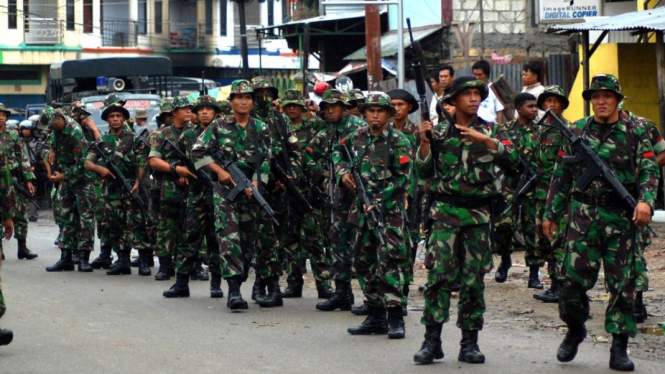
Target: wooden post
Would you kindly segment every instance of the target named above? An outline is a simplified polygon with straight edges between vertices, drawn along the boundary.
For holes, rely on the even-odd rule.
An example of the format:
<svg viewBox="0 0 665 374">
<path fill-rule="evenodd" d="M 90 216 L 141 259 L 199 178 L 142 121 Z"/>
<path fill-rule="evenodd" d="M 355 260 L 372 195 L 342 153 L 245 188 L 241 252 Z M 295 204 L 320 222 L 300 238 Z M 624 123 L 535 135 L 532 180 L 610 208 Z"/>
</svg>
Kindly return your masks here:
<svg viewBox="0 0 665 374">
<path fill-rule="evenodd" d="M 370 6 L 365 6 L 366 20 L 365 18 L 366 32 L 366 40 L 367 62 L 368 71 L 367 75 L 368 79 L 368 90 L 372 91 L 378 89 L 380 83 L 383 79 L 381 61 L 381 28 L 379 7 L 374 5 Z"/>
</svg>

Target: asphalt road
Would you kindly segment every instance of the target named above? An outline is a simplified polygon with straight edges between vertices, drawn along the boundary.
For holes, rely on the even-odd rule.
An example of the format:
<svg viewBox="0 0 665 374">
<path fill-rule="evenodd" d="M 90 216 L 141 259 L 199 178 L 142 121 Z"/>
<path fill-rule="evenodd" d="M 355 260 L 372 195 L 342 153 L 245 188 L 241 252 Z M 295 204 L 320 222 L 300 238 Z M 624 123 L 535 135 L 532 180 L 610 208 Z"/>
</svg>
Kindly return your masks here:
<svg viewBox="0 0 665 374">
<path fill-rule="evenodd" d="M 186 299 L 165 299 L 161 295 L 173 282 L 156 282 L 153 277 L 140 277 L 135 272 L 130 276 L 107 276 L 102 270 L 89 274 L 76 272 L 48 273 L 43 269 L 57 260 L 59 252 L 53 245 L 56 229 L 49 220 L 30 224 L 29 247 L 41 256 L 34 261 L 16 260 L 16 240 L 3 243 L 7 257 L 2 270 L 3 291 L 9 309 L 0 325 L 14 331 L 15 337 L 11 345 L 0 348 L 0 373 L 349 373 L 435 373 L 452 370 L 462 373 L 608 373 L 609 344 L 594 344 L 587 338 L 574 362 L 562 365 L 555 360 L 556 349 L 562 337 L 557 331 L 541 331 L 537 337 L 518 325 L 509 328 L 490 326 L 480 333 L 480 347 L 488 359 L 485 365 L 470 365 L 456 361 L 460 332 L 451 322 L 445 325 L 443 335 L 445 358 L 433 365 L 419 366 L 412 362 L 413 355 L 420 347 L 425 328 L 419 323 L 420 313 L 412 311 L 406 319 L 407 337 L 403 340 L 389 340 L 384 336 L 350 336 L 345 328 L 363 321 L 347 312 L 326 313 L 315 310 L 316 296 L 311 290 L 302 299 L 286 300 L 284 308 L 262 309 L 255 304 L 242 313 L 230 313 L 226 307 L 226 299 L 210 300 L 208 282 L 190 282 L 191 297 Z M 635 360 L 638 373 L 664 373 L 665 357 L 661 362 Z M 251 284 L 245 283 L 242 293 L 248 298 Z"/>
</svg>

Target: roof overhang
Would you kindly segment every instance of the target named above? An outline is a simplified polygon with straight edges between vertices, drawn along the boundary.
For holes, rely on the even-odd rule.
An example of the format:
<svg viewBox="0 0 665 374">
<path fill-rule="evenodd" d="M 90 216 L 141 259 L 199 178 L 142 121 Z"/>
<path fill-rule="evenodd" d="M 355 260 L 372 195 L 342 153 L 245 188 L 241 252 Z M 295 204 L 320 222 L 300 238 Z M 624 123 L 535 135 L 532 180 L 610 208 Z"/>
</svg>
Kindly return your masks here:
<svg viewBox="0 0 665 374">
<path fill-rule="evenodd" d="M 390 31 L 382 35 L 380 42 L 381 48 L 381 57 L 394 57 L 398 52 L 398 38 L 397 31 Z M 428 26 L 412 29 L 414 41 L 419 41 L 433 35 L 441 30 L 443 26 L 438 25 L 434 26 Z M 367 60 L 367 51 L 366 47 L 362 47 L 362 48 L 345 57 L 344 60 L 354 61 L 357 60 Z M 408 32 L 404 32 L 403 37 L 404 49 L 408 48 L 412 45 Z"/>
<path fill-rule="evenodd" d="M 656 31 L 665 31 L 665 6 L 659 8 L 646 10 L 626 13 L 609 17 L 596 17 L 584 20 L 584 22 L 560 24 L 550 26 L 549 31 L 554 32 L 573 33 L 587 31 L 639 31 L 643 32 Z"/>
</svg>

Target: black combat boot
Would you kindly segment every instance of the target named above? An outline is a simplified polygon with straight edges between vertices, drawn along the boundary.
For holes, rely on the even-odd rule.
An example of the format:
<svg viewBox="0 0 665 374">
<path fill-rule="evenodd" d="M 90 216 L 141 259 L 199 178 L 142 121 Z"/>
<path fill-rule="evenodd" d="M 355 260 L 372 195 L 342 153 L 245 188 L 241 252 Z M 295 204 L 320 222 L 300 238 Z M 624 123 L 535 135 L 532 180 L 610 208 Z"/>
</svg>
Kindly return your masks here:
<svg viewBox="0 0 665 374">
<path fill-rule="evenodd" d="M 352 314 L 359 316 L 364 316 L 368 315 L 368 311 L 367 306 L 365 302 L 362 302 L 364 303 L 357 306 L 352 306 L 351 311 Z"/>
<path fill-rule="evenodd" d="M 563 341 L 560 345 L 558 349 L 557 356 L 558 361 L 563 362 L 568 362 L 572 361 L 575 357 L 577 353 L 579 346 L 586 337 L 586 330 L 584 325 L 568 325 L 568 331 L 565 336 Z"/>
<path fill-rule="evenodd" d="M 139 250 L 139 259 L 138 274 L 142 276 L 150 276 L 151 274 L 151 270 L 149 264 L 148 258 L 153 256 L 152 255 L 152 250 Z"/>
<path fill-rule="evenodd" d="M 539 289 L 539 290 L 544 289 L 544 287 L 540 281 L 539 276 L 539 266 L 537 265 L 533 265 L 535 266 L 530 266 L 530 270 L 528 284 L 528 288 Z"/>
<path fill-rule="evenodd" d="M 221 278 L 222 280 L 221 274 L 216 274 L 215 272 L 211 272 L 210 288 L 210 292 L 211 298 L 223 298 L 224 294 L 221 288 Z"/>
<path fill-rule="evenodd" d="M 543 301 L 545 303 L 558 303 L 559 299 L 559 283 L 556 279 L 552 279 L 551 287 L 544 292 L 539 294 L 533 294 L 533 298 L 537 300 Z"/>
<path fill-rule="evenodd" d="M 47 267 L 46 270 L 48 272 L 73 271 L 74 271 L 74 264 L 72 260 L 72 251 L 66 250 L 61 250 L 61 256 L 60 260 L 56 262 L 53 266 Z"/>
<path fill-rule="evenodd" d="M 301 298 L 302 296 L 302 292 L 303 286 L 301 285 L 293 284 L 289 284 L 286 289 L 282 292 L 282 298 Z"/>
<path fill-rule="evenodd" d="M 112 265 L 112 267 L 105 273 L 108 275 L 131 275 L 131 266 L 130 251 L 125 250 L 118 253 L 118 261 Z"/>
<path fill-rule="evenodd" d="M 279 282 L 279 277 L 275 275 L 264 280 L 267 284 L 268 292 L 265 297 L 257 297 L 257 303 L 262 307 L 268 308 L 273 307 L 283 306 L 283 301 L 280 289 Z"/>
<path fill-rule="evenodd" d="M 495 274 L 495 281 L 498 283 L 504 283 L 507 279 L 509 270 L 512 265 L 512 260 L 510 254 L 505 254 L 501 256 L 501 261 L 499 265 Z"/>
<path fill-rule="evenodd" d="M 333 295 L 327 300 L 316 305 L 316 309 L 323 311 L 334 311 L 335 309 L 339 309 L 343 311 L 349 311 L 353 305 L 353 301 L 351 299 L 352 291 L 350 282 L 336 281 L 336 289 Z"/>
<path fill-rule="evenodd" d="M 322 299 L 327 299 L 331 297 L 334 293 L 334 289 L 329 285 L 329 282 L 323 283 L 317 282 L 316 281 L 317 287 L 317 298 Z"/>
<path fill-rule="evenodd" d="M 241 276 L 235 276 L 227 279 L 229 290 L 228 294 L 227 307 L 232 310 L 241 310 L 248 309 L 248 305 L 246 301 L 243 300 L 240 290 L 241 282 Z"/>
<path fill-rule="evenodd" d="M 159 257 L 159 262 L 160 266 L 159 267 L 158 272 L 155 276 L 155 280 L 160 281 L 170 280 L 170 269 L 173 265 L 172 264 L 171 258 L 172 257 L 169 256 L 165 257 Z"/>
<path fill-rule="evenodd" d="M 634 365 L 628 356 L 627 351 L 627 347 L 629 336 L 626 334 L 613 334 L 613 339 L 612 346 L 610 352 L 610 358 L 609 367 L 614 370 L 619 371 L 634 371 Z"/>
<path fill-rule="evenodd" d="M 91 251 L 81 251 L 80 256 L 80 261 L 78 267 L 78 271 L 81 272 L 93 272 L 93 268 L 91 266 L 89 262 L 90 254 L 91 256 Z"/>
<path fill-rule="evenodd" d="M 149 252 L 150 254 L 151 255 L 147 256 L 147 265 L 152 268 L 153 267 L 155 266 L 154 257 L 155 250 L 146 250 L 146 254 L 147 253 Z"/>
<path fill-rule="evenodd" d="M 422 364 L 431 364 L 434 359 L 444 359 L 444 354 L 442 348 L 441 335 L 443 324 L 438 324 L 434 325 L 426 325 L 426 332 L 424 336 L 425 338 L 420 350 L 414 354 L 414 362 Z"/>
<path fill-rule="evenodd" d="M 111 267 L 113 259 L 112 254 L 112 246 L 108 245 L 102 245 L 100 248 L 100 255 L 92 261 L 91 266 L 94 269 L 108 269 Z"/>
<path fill-rule="evenodd" d="M 75 249 L 72 253 L 72 260 L 75 265 L 81 264 L 80 263 L 80 256 L 81 252 L 79 249 Z"/>
<path fill-rule="evenodd" d="M 136 268 L 140 266 L 140 258 L 141 256 L 139 252 L 139 256 L 135 258 L 131 261 L 131 267 L 132 267 Z"/>
<path fill-rule="evenodd" d="M 4 329 L 0 329 L 0 346 L 8 345 L 12 342 L 13 338 L 13 332 L 10 330 Z"/>
<path fill-rule="evenodd" d="M 258 274 L 255 274 L 255 280 L 252 289 L 251 300 L 255 301 L 256 302 L 258 298 L 263 297 L 265 297 L 266 293 L 266 283 L 261 279 L 260 278 Z"/>
<path fill-rule="evenodd" d="M 202 261 L 198 260 L 194 269 L 191 274 L 191 280 L 209 281 L 209 276 L 208 274 L 202 266 Z"/>
<path fill-rule="evenodd" d="M 352 335 L 370 335 L 375 334 L 380 335 L 387 334 L 389 330 L 388 323 L 386 317 L 386 309 L 382 307 L 379 308 L 368 306 L 368 316 L 359 326 L 347 328 L 347 332 Z"/>
<path fill-rule="evenodd" d="M 176 283 L 168 290 L 163 292 L 163 297 L 168 298 L 189 297 L 190 293 L 188 284 L 189 282 L 189 275 L 177 273 L 176 276 Z"/>
<path fill-rule="evenodd" d="M 388 323 L 388 339 L 403 339 L 405 336 L 405 324 L 403 318 L 403 311 L 402 313 L 403 305 L 387 307 Z"/>
<path fill-rule="evenodd" d="M 459 292 L 461 289 L 461 284 L 459 280 L 455 280 L 451 285 L 450 290 L 452 292 Z"/>
<path fill-rule="evenodd" d="M 38 256 L 37 254 L 33 253 L 27 248 L 26 243 L 26 239 L 24 238 L 20 238 L 22 239 L 17 239 L 18 243 L 18 259 L 24 259 L 31 260 L 37 258 Z"/>
<path fill-rule="evenodd" d="M 643 299 L 643 291 L 637 291 L 636 294 L 634 306 L 634 317 L 637 323 L 644 323 L 648 317 L 647 311 Z"/>
<path fill-rule="evenodd" d="M 480 350 L 478 344 L 478 330 L 462 330 L 462 339 L 460 343 L 460 351 L 458 357 L 458 361 L 470 363 L 475 364 L 481 364 L 485 362 L 485 358 L 484 354 Z"/>
</svg>

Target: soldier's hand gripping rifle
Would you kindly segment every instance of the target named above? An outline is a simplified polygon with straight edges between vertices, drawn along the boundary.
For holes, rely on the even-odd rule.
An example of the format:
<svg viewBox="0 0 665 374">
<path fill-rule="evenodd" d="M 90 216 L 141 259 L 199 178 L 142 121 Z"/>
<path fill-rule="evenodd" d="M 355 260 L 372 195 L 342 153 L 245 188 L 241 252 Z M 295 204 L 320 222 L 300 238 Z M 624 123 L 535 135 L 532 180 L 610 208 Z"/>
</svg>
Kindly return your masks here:
<svg viewBox="0 0 665 374">
<path fill-rule="evenodd" d="M 41 210 L 41 207 L 34 201 L 33 196 L 16 178 L 12 178 L 12 184 L 15 190 L 26 199 L 27 202 L 32 204 L 39 210 Z"/>
<path fill-rule="evenodd" d="M 276 159 L 273 159 L 271 163 L 273 175 L 277 181 L 279 181 L 286 186 L 289 195 L 295 199 L 297 203 L 297 209 L 302 213 L 307 213 L 312 212 L 313 208 L 309 202 L 304 196 L 293 180 L 289 177 L 287 173 Z"/>
<path fill-rule="evenodd" d="M 201 182 L 207 188 L 213 191 L 215 183 L 209 175 L 204 169 L 199 169 L 197 170 L 192 160 L 183 153 L 175 143 L 169 139 L 165 139 L 166 146 L 165 149 L 171 150 L 184 166 L 188 168 L 190 172 L 191 172 L 197 176 L 197 180 Z"/>
<path fill-rule="evenodd" d="M 366 210 L 367 215 L 369 218 L 369 222 L 370 228 L 376 232 L 381 245 L 381 246 L 385 246 L 385 242 L 383 236 L 383 223 L 378 219 L 375 208 L 370 210 L 372 204 L 367 194 L 359 172 L 355 164 L 355 161 L 347 145 L 342 144 L 342 148 L 349 163 L 351 169 L 351 173 L 355 182 L 357 191 Z"/>
<path fill-rule="evenodd" d="M 519 167 L 522 171 L 519 181 L 514 191 L 513 195 L 511 199 L 506 206 L 501 215 L 504 216 L 510 212 L 513 207 L 519 200 L 523 196 L 535 186 L 537 174 L 523 158 L 518 156 Z"/>
<path fill-rule="evenodd" d="M 574 156 L 563 156 L 562 160 L 564 164 L 570 164 L 583 163 L 585 169 L 581 177 L 577 180 L 576 187 L 581 190 L 585 190 L 593 180 L 599 177 L 605 180 L 610 187 L 625 205 L 634 211 L 637 205 L 637 201 L 624 186 L 591 148 L 587 139 L 575 135 L 564 123 L 561 119 L 548 109 L 539 124 L 559 130 L 570 143 Z M 657 235 L 653 228 L 648 226 L 649 231 L 657 238 Z M 548 117 L 553 119 L 553 123 L 549 124 L 545 121 Z"/>
<path fill-rule="evenodd" d="M 234 201 L 238 195 L 240 193 L 249 188 L 252 192 L 252 196 L 259 205 L 269 216 L 275 225 L 279 226 L 279 222 L 275 219 L 275 213 L 258 189 L 246 175 L 239 168 L 236 161 L 228 160 L 223 159 L 219 153 L 213 154 L 213 158 L 223 169 L 229 173 L 236 184 L 228 193 L 226 197 L 229 201 Z"/>
</svg>

